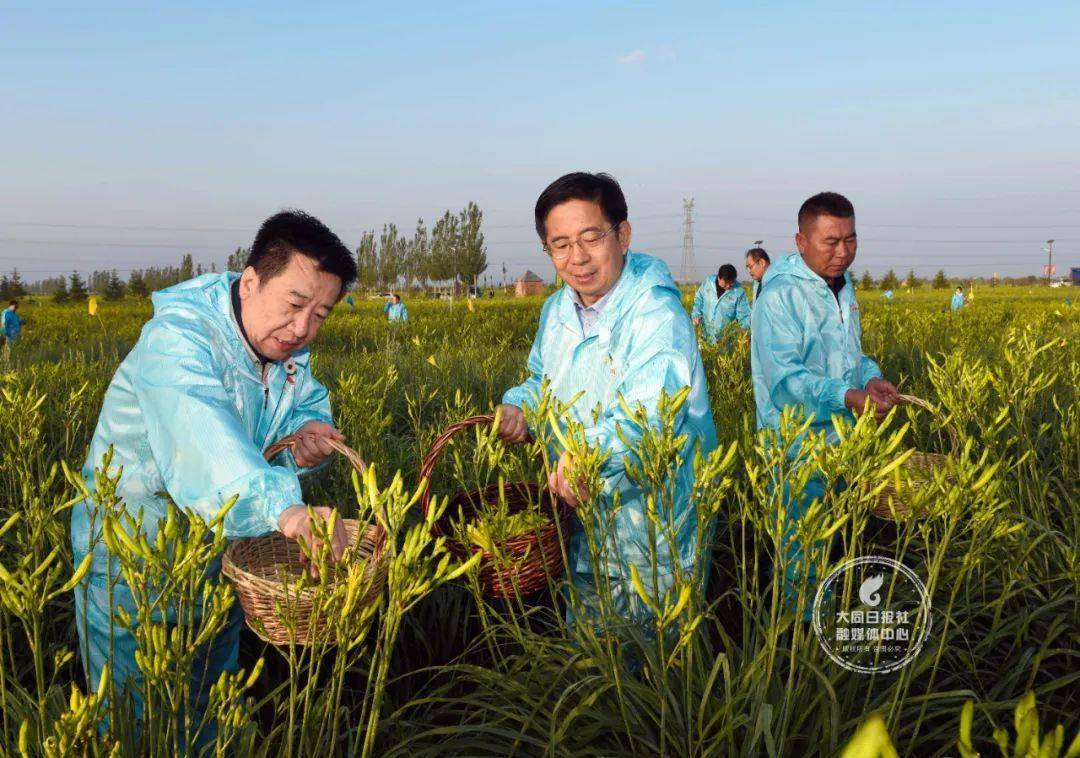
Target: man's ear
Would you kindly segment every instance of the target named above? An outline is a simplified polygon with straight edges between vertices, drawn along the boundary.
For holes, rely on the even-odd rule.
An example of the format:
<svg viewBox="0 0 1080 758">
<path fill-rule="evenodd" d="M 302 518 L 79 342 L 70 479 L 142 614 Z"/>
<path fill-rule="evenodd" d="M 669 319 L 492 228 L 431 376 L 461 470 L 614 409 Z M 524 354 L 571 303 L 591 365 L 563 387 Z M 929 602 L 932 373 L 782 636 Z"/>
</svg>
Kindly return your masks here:
<svg viewBox="0 0 1080 758">
<path fill-rule="evenodd" d="M 631 225 L 629 221 L 624 221 L 619 225 L 618 233 L 620 244 L 623 254 L 625 255 L 629 249 L 632 233 Z"/>
<path fill-rule="evenodd" d="M 807 240 L 800 230 L 795 236 L 795 243 L 798 250 L 800 254 L 805 254 L 806 244 Z"/>
<path fill-rule="evenodd" d="M 248 266 L 242 273 L 240 279 L 239 293 L 242 300 L 248 299 L 255 291 L 258 287 L 260 282 L 258 274 L 254 267 Z"/>
</svg>

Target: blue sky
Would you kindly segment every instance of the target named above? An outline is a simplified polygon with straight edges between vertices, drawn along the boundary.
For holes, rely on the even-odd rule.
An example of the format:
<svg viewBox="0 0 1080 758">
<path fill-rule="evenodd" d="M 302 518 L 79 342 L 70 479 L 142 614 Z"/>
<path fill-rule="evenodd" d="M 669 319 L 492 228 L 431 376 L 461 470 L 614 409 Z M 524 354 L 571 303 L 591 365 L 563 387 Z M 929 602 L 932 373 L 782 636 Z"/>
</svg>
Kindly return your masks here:
<svg viewBox="0 0 1080 758">
<path fill-rule="evenodd" d="M 861 242 L 855 270 L 931 273 L 1024 275 L 1040 273 L 1045 239 L 1053 237 L 1060 272 L 1080 260 L 1080 3 L 893 3 L 649 4 L 607 3 L 225 4 L 194 1 L 169 10 L 152 4 L 0 4 L 0 140 L 0 271 L 17 265 L 30 280 L 68 270 L 175 263 L 185 251 L 206 264 L 249 242 L 262 218 L 282 207 L 300 207 L 321 216 L 353 247 L 363 230 L 391 221 L 407 229 L 475 199 L 484 210 L 491 274 L 551 271 L 531 228 L 531 206 L 546 183 L 569 170 L 605 170 L 618 177 L 628 197 L 637 248 L 666 257 L 678 274 L 683 196 L 696 198 L 696 276 L 733 261 L 757 238 L 772 252 L 791 250 L 795 211 L 804 198 L 823 189 L 843 192 L 855 203 Z"/>
</svg>

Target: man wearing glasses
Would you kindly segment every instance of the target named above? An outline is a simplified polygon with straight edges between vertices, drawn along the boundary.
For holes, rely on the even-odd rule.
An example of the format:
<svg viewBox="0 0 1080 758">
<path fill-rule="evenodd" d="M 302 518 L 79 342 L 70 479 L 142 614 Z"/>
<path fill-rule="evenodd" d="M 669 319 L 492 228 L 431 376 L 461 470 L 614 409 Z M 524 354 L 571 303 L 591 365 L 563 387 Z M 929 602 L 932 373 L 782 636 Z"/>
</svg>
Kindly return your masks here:
<svg viewBox="0 0 1080 758">
<path fill-rule="evenodd" d="M 629 567 L 635 565 L 650 594 L 660 599 L 678 574 L 693 576 L 700 571 L 696 512 L 690 500 L 695 450 L 707 456 L 717 445 L 702 364 L 693 327 L 681 303 L 680 294 L 664 261 L 629 250 L 631 231 L 625 198 L 616 180 L 605 174 L 574 173 L 561 177 L 543 191 L 535 206 L 535 227 L 564 286 L 546 300 L 528 362 L 528 379 L 504 393 L 499 434 L 506 442 L 523 442 L 529 433 L 522 409 L 537 404 L 543 379 L 549 379 L 551 392 L 565 403 L 581 393 L 570 412 L 586 429 L 587 444 L 609 453 L 601 471 L 603 489 L 590 511 L 596 514 L 597 537 L 603 537 L 600 565 L 593 565 L 580 522 L 571 536 L 569 573 L 580 602 L 576 611 L 590 618 L 597 617 L 597 582 L 605 584 L 617 615 L 646 625 L 652 617 L 631 586 Z M 645 407 L 650 425 L 659 426 L 658 404 L 662 391 L 673 396 L 686 386 L 691 390 L 676 419 L 675 435 L 686 435 L 675 476 L 671 513 L 661 505 L 660 522 L 674 524 L 673 541 L 660 532 L 651 538 L 645 496 L 626 474 L 643 431 L 624 411 L 620 396 L 629 408 Z M 552 490 L 572 506 L 579 503 L 570 455 L 563 450 L 548 482 Z M 619 508 L 612 513 L 617 491 Z M 653 559 L 659 570 L 654 581 Z M 573 607 L 567 620 L 574 622 Z"/>
</svg>

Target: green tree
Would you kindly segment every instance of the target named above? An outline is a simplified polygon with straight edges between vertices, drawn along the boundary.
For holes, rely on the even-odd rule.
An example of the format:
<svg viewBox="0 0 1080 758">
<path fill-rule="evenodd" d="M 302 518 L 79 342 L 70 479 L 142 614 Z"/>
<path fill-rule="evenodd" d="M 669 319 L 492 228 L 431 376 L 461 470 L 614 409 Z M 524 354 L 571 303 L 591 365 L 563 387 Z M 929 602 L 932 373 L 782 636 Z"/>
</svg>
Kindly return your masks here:
<svg viewBox="0 0 1080 758">
<path fill-rule="evenodd" d="M 421 217 L 417 222 L 413 237 L 409 242 L 406 255 L 405 271 L 406 285 L 416 282 L 423 286 L 427 285 L 427 272 L 431 246 L 430 238 L 426 227 Z"/>
<path fill-rule="evenodd" d="M 931 285 L 935 289 L 947 289 L 949 286 L 949 282 L 943 269 L 939 269 L 936 274 Z"/>
<path fill-rule="evenodd" d="M 246 262 L 250 253 L 250 249 L 237 247 L 235 251 L 229 255 L 226 265 L 226 271 L 242 272 L 246 266 Z"/>
<path fill-rule="evenodd" d="M 125 290 L 124 284 L 115 269 L 110 272 L 107 284 L 103 293 L 106 300 L 118 300 L 122 298 Z"/>
<path fill-rule="evenodd" d="M 70 301 L 70 296 L 67 285 L 67 281 L 64 277 L 60 277 L 56 285 L 52 295 L 53 301 L 57 303 L 64 303 Z"/>
<path fill-rule="evenodd" d="M 12 274 L 9 280 L 9 295 L 5 299 L 9 298 L 14 299 L 25 297 L 27 293 L 20 275 L 17 269 L 13 269 Z"/>
<path fill-rule="evenodd" d="M 905 280 L 905 284 L 910 288 L 917 288 L 922 283 L 911 268 L 908 273 Z"/>
<path fill-rule="evenodd" d="M 195 277 L 195 272 L 193 259 L 191 254 L 185 254 L 182 259 L 179 274 L 180 281 L 185 281 Z"/>
<path fill-rule="evenodd" d="M 881 281 L 881 289 L 886 290 L 895 290 L 898 286 L 898 281 L 894 271 L 890 268 Z"/>
<path fill-rule="evenodd" d="M 358 273 L 357 283 L 360 288 L 371 290 L 378 285 L 378 259 L 374 231 L 365 231 L 356 252 Z"/>
<path fill-rule="evenodd" d="M 454 279 L 457 269 L 456 262 L 457 258 L 458 228 L 459 219 L 447 210 L 439 221 L 435 225 L 432 230 L 431 251 L 428 262 L 427 273 L 427 278 L 436 282 L 446 282 Z"/>
<path fill-rule="evenodd" d="M 127 287 L 129 293 L 136 297 L 143 298 L 149 294 L 149 290 L 141 270 L 135 270 L 131 271 Z"/>
<path fill-rule="evenodd" d="M 469 202 L 459 215 L 459 235 L 455 273 L 460 280 L 471 286 L 476 284 L 480 276 L 487 268 L 488 264 L 483 234 L 481 230 L 482 212 L 474 202 Z"/>
<path fill-rule="evenodd" d="M 380 236 L 378 250 L 378 286 L 391 289 L 395 287 L 403 268 L 403 262 L 405 250 L 405 241 L 399 234 L 395 223 L 385 224 Z"/>
<path fill-rule="evenodd" d="M 874 288 L 874 281 L 869 271 L 867 269 L 863 274 L 859 283 L 859 289 L 866 290 L 870 290 Z"/>
<path fill-rule="evenodd" d="M 85 301 L 88 295 L 88 291 L 85 283 L 82 277 L 77 271 L 73 271 L 69 280 L 69 296 L 72 301 L 79 302 Z"/>
<path fill-rule="evenodd" d="M 6 305 L 7 301 L 11 299 L 11 282 L 9 278 L 6 274 L 0 275 L 0 304 L 1 302 L 0 308 L 8 307 Z"/>
</svg>

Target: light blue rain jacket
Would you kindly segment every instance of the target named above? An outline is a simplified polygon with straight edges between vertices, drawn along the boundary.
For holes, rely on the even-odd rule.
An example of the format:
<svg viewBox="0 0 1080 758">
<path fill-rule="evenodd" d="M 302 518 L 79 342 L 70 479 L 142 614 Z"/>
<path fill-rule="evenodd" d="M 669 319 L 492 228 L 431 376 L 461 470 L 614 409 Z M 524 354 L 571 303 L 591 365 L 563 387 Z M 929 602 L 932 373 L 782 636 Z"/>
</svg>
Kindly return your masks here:
<svg viewBox="0 0 1080 758">
<path fill-rule="evenodd" d="M 144 529 L 151 543 L 167 507 L 159 492 L 166 492 L 180 506 L 209 520 L 234 494 L 240 496 L 224 521 L 225 535 L 231 538 L 258 536 L 276 530 L 279 515 L 287 507 L 302 503 L 299 469 L 287 450 L 271 465 L 263 459 L 262 450 L 312 420 L 332 422 L 327 390 L 310 375 L 308 350 L 297 352 L 289 361 L 268 363 L 263 368 L 244 340 L 233 315 L 230 288 L 238 273 L 204 275 L 153 294 L 154 316 L 143 328 L 139 340 L 122 362 L 110 384 L 82 473 L 90 488 L 94 488 L 94 471 L 111 444 L 114 450 L 111 468 L 124 467 L 118 491 L 131 515 L 142 509 Z M 88 504 L 82 502 L 73 508 L 71 530 L 76 566 L 89 549 L 92 537 Z M 90 576 L 105 572 L 105 547 L 97 545 Z"/>
<path fill-rule="evenodd" d="M 695 294 L 691 316 L 693 318 L 700 318 L 705 339 L 711 343 L 715 343 L 724 329 L 730 322 L 735 321 L 744 329 L 750 329 L 751 310 L 743 287 L 738 281 L 718 299 L 715 284 L 717 278 L 715 274 L 707 277 Z"/>
<path fill-rule="evenodd" d="M 959 310 L 965 305 L 964 297 L 962 293 L 954 293 L 951 299 L 950 308 L 953 312 Z"/>
<path fill-rule="evenodd" d="M 844 396 L 848 389 L 863 389 L 868 381 L 882 376 L 879 366 L 862 352 L 859 309 L 850 274 L 845 272 L 846 284 L 835 298 L 827 283 L 809 268 L 798 253 L 792 253 L 770 266 L 763 279 L 761 292 L 755 303 L 751 331 L 751 362 L 758 428 L 778 429 L 781 412 L 785 406 L 801 406 L 807 416 L 813 415 L 813 430 L 825 432 L 829 444 L 835 444 L 838 440 L 831 418 L 834 413 L 855 418 L 845 407 Z"/>
<path fill-rule="evenodd" d="M 659 539 L 656 552 L 661 573 L 673 570 L 673 558 L 689 571 L 696 563 L 697 516 L 690 502 L 695 444 L 707 455 L 718 445 L 702 364 L 693 327 L 680 302 L 680 295 L 664 261 L 642 254 L 629 251 L 622 274 L 598 318 L 592 336 L 585 338 L 569 287 L 565 286 L 547 299 L 541 312 L 540 323 L 528 360 L 529 376 L 524 383 L 505 392 L 502 402 L 520 407 L 535 407 L 544 376 L 549 377 L 552 393 L 565 403 L 580 391 L 585 392 L 570 410 L 576 420 L 585 426 L 589 445 L 610 452 L 601 473 L 605 485 L 597 507 L 609 514 L 615 491 L 620 491 L 620 510 L 614 519 L 616 533 L 607 535 L 606 556 L 613 576 L 617 570 L 626 577 L 631 561 L 642 569 L 652 565 L 643 494 L 626 476 L 625 458 L 634 454 L 634 445 L 642 430 L 630 422 L 616 401 L 620 392 L 632 409 L 640 403 L 648 410 L 650 422 L 658 425 L 657 406 L 662 388 L 672 395 L 687 385 L 693 389 L 676 420 L 676 434 L 686 434 L 682 465 L 677 474 L 674 521 L 676 527 L 678 556 L 671 556 L 667 540 Z M 573 534 L 570 553 L 571 570 L 592 576 L 591 559 L 582 533 Z"/>
<path fill-rule="evenodd" d="M 393 322 L 408 322 L 408 312 L 406 306 L 401 302 L 394 304 L 388 304 L 386 310 L 388 321 Z"/>
<path fill-rule="evenodd" d="M 8 307 L 3 310 L 2 323 L 2 329 L 4 337 L 8 340 L 13 342 L 19 339 L 23 322 L 17 312 Z"/>
</svg>

